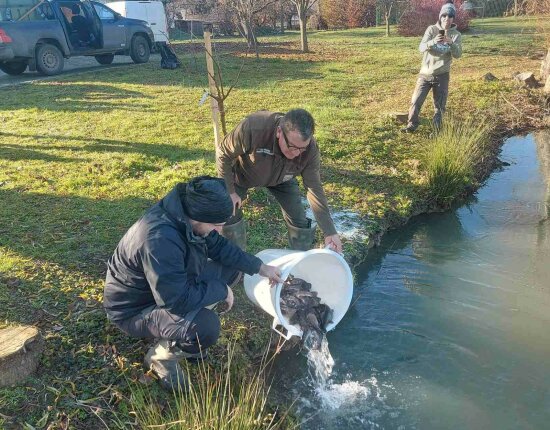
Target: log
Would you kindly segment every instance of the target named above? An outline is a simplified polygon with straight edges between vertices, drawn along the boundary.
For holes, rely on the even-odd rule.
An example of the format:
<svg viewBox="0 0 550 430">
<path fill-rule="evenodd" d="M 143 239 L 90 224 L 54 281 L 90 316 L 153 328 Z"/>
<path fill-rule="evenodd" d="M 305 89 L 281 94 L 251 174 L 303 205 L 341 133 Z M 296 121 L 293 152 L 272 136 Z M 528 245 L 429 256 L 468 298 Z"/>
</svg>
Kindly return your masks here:
<svg viewBox="0 0 550 430">
<path fill-rule="evenodd" d="M 0 329 L 0 387 L 4 387 L 17 384 L 24 381 L 28 376 L 36 370 L 44 347 L 44 342 L 37 328 L 32 326 L 15 326 Z"/>
</svg>

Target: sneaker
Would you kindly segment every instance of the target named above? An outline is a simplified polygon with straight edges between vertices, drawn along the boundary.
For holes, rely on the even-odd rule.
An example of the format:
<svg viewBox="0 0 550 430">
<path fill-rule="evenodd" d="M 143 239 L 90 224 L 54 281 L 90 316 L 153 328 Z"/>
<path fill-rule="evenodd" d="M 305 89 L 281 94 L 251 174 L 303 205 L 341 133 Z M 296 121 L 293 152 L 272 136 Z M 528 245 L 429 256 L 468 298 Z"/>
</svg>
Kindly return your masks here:
<svg viewBox="0 0 550 430">
<path fill-rule="evenodd" d="M 146 370 L 151 370 L 158 378 L 161 385 L 165 390 L 173 392 L 178 391 L 186 392 L 188 388 L 188 382 L 185 374 L 178 363 L 179 359 L 183 357 L 179 349 L 171 345 L 173 343 L 168 340 L 161 340 L 151 347 L 145 356 L 144 361 L 144 366 Z"/>
</svg>

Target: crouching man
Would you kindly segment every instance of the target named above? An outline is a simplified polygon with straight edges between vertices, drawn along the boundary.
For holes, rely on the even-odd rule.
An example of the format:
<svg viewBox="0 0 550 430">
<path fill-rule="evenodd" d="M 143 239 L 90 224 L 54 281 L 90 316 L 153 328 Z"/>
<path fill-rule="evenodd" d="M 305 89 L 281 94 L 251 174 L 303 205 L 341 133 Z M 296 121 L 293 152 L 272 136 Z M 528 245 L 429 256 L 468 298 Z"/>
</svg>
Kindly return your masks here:
<svg viewBox="0 0 550 430">
<path fill-rule="evenodd" d="M 207 307 L 224 300 L 228 311 L 233 305 L 232 287 L 239 281 L 242 272 L 264 276 L 275 282 L 281 282 L 279 268 L 262 264 L 260 259 L 243 251 L 219 234 L 225 222 L 233 214 L 233 204 L 223 180 L 203 176 L 192 179 L 188 184 L 180 183 L 165 197 L 150 209 L 126 232 L 109 261 L 104 292 L 104 306 L 110 321 L 128 335 L 139 338 L 155 338 L 156 342 L 145 355 L 145 366 L 156 374 L 164 388 L 171 389 L 186 386 L 186 378 L 178 362 L 182 358 L 204 358 L 206 349 L 217 341 L 220 331 L 220 322 L 216 313 Z"/>
</svg>

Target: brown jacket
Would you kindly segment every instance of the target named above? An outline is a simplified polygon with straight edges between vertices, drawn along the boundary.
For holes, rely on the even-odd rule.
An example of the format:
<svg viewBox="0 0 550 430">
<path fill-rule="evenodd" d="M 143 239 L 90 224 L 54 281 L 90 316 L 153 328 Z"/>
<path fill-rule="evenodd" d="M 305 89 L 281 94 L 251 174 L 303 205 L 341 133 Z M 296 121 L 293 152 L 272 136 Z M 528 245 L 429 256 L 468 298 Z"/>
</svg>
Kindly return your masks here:
<svg viewBox="0 0 550 430">
<path fill-rule="evenodd" d="M 336 233 L 320 178 L 320 152 L 316 141 L 313 137 L 307 150 L 297 157 L 291 160 L 287 159 L 280 150 L 277 140 L 276 134 L 278 126 L 283 114 L 266 111 L 258 111 L 248 116 L 235 127 L 222 141 L 217 154 L 217 165 L 218 175 L 224 179 L 230 194 L 235 192 L 234 184 L 244 188 L 276 186 L 301 174 L 307 193 L 307 197 L 315 217 L 323 233 L 328 236 Z"/>
</svg>

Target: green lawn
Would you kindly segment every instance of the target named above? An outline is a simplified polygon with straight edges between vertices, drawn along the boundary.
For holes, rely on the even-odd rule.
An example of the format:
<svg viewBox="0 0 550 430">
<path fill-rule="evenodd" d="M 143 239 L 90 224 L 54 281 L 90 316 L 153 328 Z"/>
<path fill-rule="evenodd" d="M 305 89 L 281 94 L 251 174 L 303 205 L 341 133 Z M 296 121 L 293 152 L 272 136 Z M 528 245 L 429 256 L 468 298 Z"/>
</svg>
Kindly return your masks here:
<svg viewBox="0 0 550 430">
<path fill-rule="evenodd" d="M 23 387 L 0 389 L 0 427 L 26 423 L 37 428 L 61 428 L 68 419 L 71 428 L 104 428 L 94 411 L 109 423 L 112 416 L 107 407 L 126 413 L 124 374 L 138 379 L 145 343 L 125 338 L 106 321 L 101 305 L 105 264 L 123 233 L 150 205 L 167 193 L 176 183 L 200 174 L 215 174 L 213 140 L 208 103 L 198 106 L 207 81 L 204 54 L 198 44 L 182 43 L 176 46 L 184 67 L 174 71 L 161 70 L 157 62 L 66 76 L 0 90 L 0 324 L 28 323 L 39 326 L 48 343 L 38 371 Z M 383 37 L 383 29 L 354 30 L 310 33 L 310 54 L 300 54 L 298 33 L 264 38 L 259 60 L 248 54 L 239 39 L 223 39 L 215 41 L 226 82 L 231 84 L 244 60 L 245 66 L 238 84 L 226 102 L 228 124 L 230 128 L 249 112 L 261 109 L 285 111 L 296 106 L 310 110 L 317 121 L 317 136 L 323 156 L 323 177 L 332 208 L 358 211 L 374 234 L 405 221 L 411 214 L 424 209 L 430 198 L 419 150 L 427 139 L 432 108 L 428 99 L 423 110 L 424 124 L 416 135 L 403 135 L 386 114 L 393 111 L 407 111 L 420 63 L 419 38 Z M 457 115 L 487 119 L 496 131 L 528 126 L 525 115 L 537 101 L 537 96 L 516 88 L 510 78 L 515 71 L 539 71 L 542 46 L 535 38 L 535 20 L 506 18 L 479 20 L 463 38 L 464 56 L 453 65 L 449 108 Z M 238 340 L 240 362 L 249 364 L 266 343 L 269 320 L 249 304 L 241 290 L 237 296 L 236 310 L 223 320 L 226 344 L 229 336 Z M 286 246 L 285 229 L 277 207 L 264 192 L 254 192 L 247 206 L 250 251 Z M 501 80 L 488 83 L 481 78 L 489 71 Z M 220 346 L 213 362 L 222 361 L 224 348 Z M 347 244 L 351 256 L 358 244 Z"/>
</svg>

